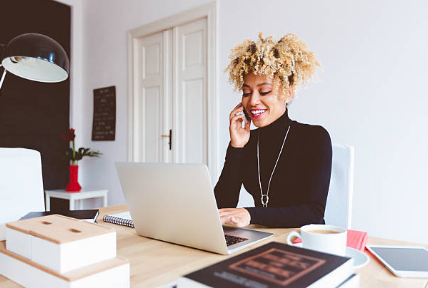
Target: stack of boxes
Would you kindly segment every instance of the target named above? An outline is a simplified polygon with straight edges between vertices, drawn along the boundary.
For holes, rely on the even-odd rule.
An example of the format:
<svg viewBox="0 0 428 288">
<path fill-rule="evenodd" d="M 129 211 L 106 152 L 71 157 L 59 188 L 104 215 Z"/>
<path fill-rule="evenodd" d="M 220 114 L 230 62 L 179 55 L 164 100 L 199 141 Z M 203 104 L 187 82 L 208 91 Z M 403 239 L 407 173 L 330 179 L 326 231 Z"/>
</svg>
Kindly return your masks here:
<svg viewBox="0 0 428 288">
<path fill-rule="evenodd" d="M 57 288 L 68 287 L 129 287 L 130 276 L 129 271 L 129 264 L 127 259 L 116 256 L 116 233 L 114 229 L 59 215 L 52 215 L 42 217 L 6 223 L 6 241 L 0 242 L 0 274 L 26 287 L 53 287 Z"/>
</svg>

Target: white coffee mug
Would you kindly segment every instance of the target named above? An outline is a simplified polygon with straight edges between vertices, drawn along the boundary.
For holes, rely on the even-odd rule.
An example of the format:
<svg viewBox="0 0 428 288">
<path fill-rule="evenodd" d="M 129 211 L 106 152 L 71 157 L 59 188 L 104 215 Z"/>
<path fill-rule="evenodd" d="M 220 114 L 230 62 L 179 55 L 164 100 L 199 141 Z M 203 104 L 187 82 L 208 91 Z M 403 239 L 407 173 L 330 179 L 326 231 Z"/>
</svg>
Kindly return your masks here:
<svg viewBox="0 0 428 288">
<path fill-rule="evenodd" d="M 296 231 L 293 231 L 288 234 L 286 242 L 290 245 L 296 245 L 291 242 L 292 237 L 300 237 L 304 248 L 315 250 L 322 252 L 345 256 L 346 247 L 347 241 L 347 230 L 343 228 L 336 226 L 321 224 L 312 224 L 300 227 L 300 233 Z"/>
</svg>

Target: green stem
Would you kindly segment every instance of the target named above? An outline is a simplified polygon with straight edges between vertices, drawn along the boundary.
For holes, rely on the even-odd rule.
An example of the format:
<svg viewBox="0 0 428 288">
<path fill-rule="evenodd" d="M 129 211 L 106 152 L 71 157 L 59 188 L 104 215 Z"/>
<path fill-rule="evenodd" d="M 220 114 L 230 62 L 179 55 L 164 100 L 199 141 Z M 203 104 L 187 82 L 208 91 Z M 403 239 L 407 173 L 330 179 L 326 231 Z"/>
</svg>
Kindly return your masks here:
<svg viewBox="0 0 428 288">
<path fill-rule="evenodd" d="M 75 165 L 76 160 L 74 159 L 76 159 L 75 146 L 75 142 L 73 139 L 73 145 L 72 143 L 73 149 L 73 154 L 72 165 Z"/>
</svg>

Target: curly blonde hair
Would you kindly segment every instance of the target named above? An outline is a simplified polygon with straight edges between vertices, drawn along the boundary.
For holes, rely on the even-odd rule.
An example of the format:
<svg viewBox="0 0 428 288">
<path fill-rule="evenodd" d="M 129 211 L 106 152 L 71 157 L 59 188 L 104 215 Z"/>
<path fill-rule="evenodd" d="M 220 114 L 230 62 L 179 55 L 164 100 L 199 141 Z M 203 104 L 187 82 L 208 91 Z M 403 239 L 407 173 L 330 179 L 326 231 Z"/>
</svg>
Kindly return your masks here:
<svg viewBox="0 0 428 288">
<path fill-rule="evenodd" d="M 241 44 L 233 48 L 229 57 L 231 61 L 224 72 L 229 71 L 229 82 L 234 86 L 237 91 L 241 90 L 244 83 L 244 78 L 247 74 L 252 73 L 256 75 L 264 75 L 274 79 L 274 85 L 276 90 L 281 84 L 283 92 L 291 86 L 298 88 L 305 85 L 307 81 L 316 75 L 316 66 L 321 67 L 321 65 L 303 41 L 299 39 L 296 35 L 289 33 L 282 37 L 279 41 L 276 41 L 270 36 L 264 39 L 261 31 L 257 43 L 247 39 Z"/>
</svg>

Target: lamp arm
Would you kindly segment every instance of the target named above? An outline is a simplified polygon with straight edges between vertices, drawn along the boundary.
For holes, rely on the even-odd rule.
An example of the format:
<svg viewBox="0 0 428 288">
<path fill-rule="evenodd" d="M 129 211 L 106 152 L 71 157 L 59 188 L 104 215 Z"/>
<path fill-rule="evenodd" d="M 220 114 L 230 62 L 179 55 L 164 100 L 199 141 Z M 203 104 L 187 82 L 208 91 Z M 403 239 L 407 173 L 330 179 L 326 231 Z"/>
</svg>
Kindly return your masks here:
<svg viewBox="0 0 428 288">
<path fill-rule="evenodd" d="M 3 74 L 0 80 L 0 91 L 5 77 L 6 75 L 6 71 L 7 71 L 3 66 L 4 70 Z M 1 67 L 2 67 L 1 63 L 0 66 Z"/>
</svg>

